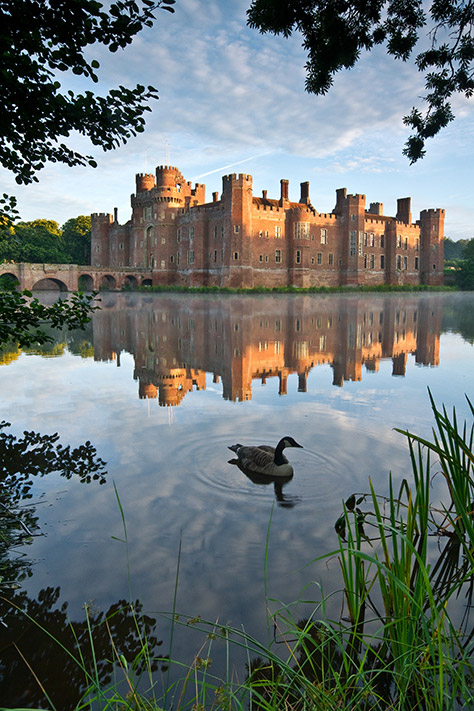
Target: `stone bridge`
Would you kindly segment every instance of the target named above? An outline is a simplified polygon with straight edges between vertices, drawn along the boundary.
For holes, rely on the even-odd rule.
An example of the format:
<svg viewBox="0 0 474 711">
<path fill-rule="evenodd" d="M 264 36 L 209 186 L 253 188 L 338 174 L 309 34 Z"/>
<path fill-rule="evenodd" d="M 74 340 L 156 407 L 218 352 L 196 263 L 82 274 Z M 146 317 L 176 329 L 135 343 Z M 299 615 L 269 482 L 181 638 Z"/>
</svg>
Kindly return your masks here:
<svg viewBox="0 0 474 711">
<path fill-rule="evenodd" d="M 152 285 L 152 271 L 146 268 L 124 267 L 117 269 L 109 269 L 101 267 L 60 264 L 6 263 L 0 263 L 0 281 L 5 281 L 7 276 L 16 283 L 19 290 L 27 289 L 31 290 L 90 291 L 97 291 L 104 288 L 111 290 L 120 290 L 125 287 L 132 288 L 138 286 Z"/>
</svg>

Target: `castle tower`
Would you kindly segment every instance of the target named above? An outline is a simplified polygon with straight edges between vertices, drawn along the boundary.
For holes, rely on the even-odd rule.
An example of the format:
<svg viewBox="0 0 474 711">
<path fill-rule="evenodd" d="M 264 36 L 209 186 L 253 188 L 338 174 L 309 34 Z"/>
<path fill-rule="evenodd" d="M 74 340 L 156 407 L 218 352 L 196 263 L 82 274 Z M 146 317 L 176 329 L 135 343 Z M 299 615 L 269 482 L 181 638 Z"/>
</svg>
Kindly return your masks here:
<svg viewBox="0 0 474 711">
<path fill-rule="evenodd" d="M 229 278 L 226 286 L 240 286 L 253 287 L 252 252 L 252 202 L 253 198 L 252 187 L 252 176 L 244 174 L 223 176 L 222 200 L 225 212 L 225 223 L 224 228 L 227 242 L 224 246 L 224 260 L 229 269 Z"/>
<path fill-rule="evenodd" d="M 429 285 L 442 285 L 444 280 L 444 227 L 445 209 L 430 209 L 424 210 L 420 213 L 420 279 L 421 283 Z"/>
<path fill-rule="evenodd" d="M 113 215 L 105 213 L 93 213 L 91 216 L 91 265 L 96 266 L 109 266 L 109 260 L 110 228 L 113 222 Z"/>
<path fill-rule="evenodd" d="M 342 254 L 341 284 L 358 285 L 361 278 L 361 270 L 363 270 L 363 241 L 365 222 L 365 206 L 366 196 L 361 194 L 347 195 L 346 187 L 336 190 L 336 204 L 334 212 L 342 222 Z"/>
</svg>

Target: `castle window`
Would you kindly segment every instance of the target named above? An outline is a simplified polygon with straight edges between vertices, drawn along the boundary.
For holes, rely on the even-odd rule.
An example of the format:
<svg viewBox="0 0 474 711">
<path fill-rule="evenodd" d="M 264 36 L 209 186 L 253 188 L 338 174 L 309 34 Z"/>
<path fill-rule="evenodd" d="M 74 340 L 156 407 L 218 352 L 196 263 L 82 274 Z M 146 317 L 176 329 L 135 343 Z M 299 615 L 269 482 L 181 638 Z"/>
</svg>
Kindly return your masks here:
<svg viewBox="0 0 474 711">
<path fill-rule="evenodd" d="M 277 238 L 281 238 L 281 226 L 275 226 L 275 237 Z"/>
<path fill-rule="evenodd" d="M 224 236 L 224 227 L 222 224 L 221 229 L 221 237 L 223 240 Z"/>
<path fill-rule="evenodd" d="M 364 268 L 367 268 L 367 256 L 368 255 L 364 254 Z"/>
<path fill-rule="evenodd" d="M 265 255 L 265 261 L 267 264 L 269 260 L 268 255 Z"/>
<path fill-rule="evenodd" d="M 433 224 L 432 229 L 433 232 L 436 232 L 437 230 L 437 225 L 435 224 Z M 433 265 L 434 267 L 435 269 L 435 265 Z"/>
<path fill-rule="evenodd" d="M 402 244 L 402 239 L 401 235 L 398 235 L 397 238 L 397 247 L 400 248 L 401 248 Z"/>
<path fill-rule="evenodd" d="M 145 220 L 151 220 L 152 218 L 152 206 L 146 206 L 144 209 L 144 216 Z"/>
<path fill-rule="evenodd" d="M 239 254 L 238 252 L 234 252 L 233 254 L 233 258 L 234 260 L 238 260 L 239 258 Z"/>
<path fill-rule="evenodd" d="M 214 230 L 213 228 L 214 233 L 214 237 L 216 240 L 218 231 L 217 225 L 214 225 Z"/>
<path fill-rule="evenodd" d="M 403 266 L 404 270 L 407 270 L 408 268 L 408 258 L 405 256 L 403 259 Z"/>
<path fill-rule="evenodd" d="M 119 249 L 122 250 L 124 249 L 124 245 L 123 243 L 119 243 Z"/>
<path fill-rule="evenodd" d="M 194 250 L 188 250 L 188 256 L 187 258 L 188 264 L 193 264 L 194 262 Z"/>
<path fill-rule="evenodd" d="M 213 259 L 214 262 L 217 262 L 217 250 L 214 250 L 214 254 Z"/>
<path fill-rule="evenodd" d="M 193 240 L 194 236 L 194 226 L 190 226 L 189 229 L 189 239 L 192 240 Z"/>
<path fill-rule="evenodd" d="M 350 231 L 350 256 L 355 256 L 356 254 L 357 235 L 357 231 Z"/>
<path fill-rule="evenodd" d="M 311 257 L 311 263 L 313 266 L 315 262 L 314 257 Z"/>
<path fill-rule="evenodd" d="M 351 220 L 354 221 L 355 221 L 357 216 L 355 214 L 351 214 Z"/>
<path fill-rule="evenodd" d="M 180 242 L 181 240 L 181 230 L 180 226 L 177 230 L 177 242 Z"/>
<path fill-rule="evenodd" d="M 97 245 L 96 248 L 96 252 L 98 252 L 99 254 L 100 250 L 100 245 Z"/>
<path fill-rule="evenodd" d="M 367 233 L 364 233 L 364 246 L 367 246 L 368 242 L 368 237 Z"/>
<path fill-rule="evenodd" d="M 419 270 L 419 258 L 417 257 L 415 257 L 415 270 Z"/>
<path fill-rule="evenodd" d="M 309 239 L 309 228 L 310 226 L 308 222 L 295 222 L 295 229 L 294 238 L 297 239 L 305 239 L 305 240 Z"/>
<path fill-rule="evenodd" d="M 400 270 L 401 270 L 402 266 L 402 262 L 401 257 L 400 255 L 397 255 L 397 269 Z"/>
<path fill-rule="evenodd" d="M 161 238 L 161 243 L 162 245 L 166 244 L 166 238 L 164 237 Z M 156 241 L 155 239 L 155 243 L 156 245 Z"/>
<path fill-rule="evenodd" d="M 317 253 L 317 264 L 320 265 L 322 264 L 322 253 Z"/>
<path fill-rule="evenodd" d="M 433 264 L 433 271 L 437 270 L 436 269 L 436 264 Z"/>
<path fill-rule="evenodd" d="M 259 261 L 262 262 L 263 262 L 263 254 L 260 254 L 259 257 Z"/>
<path fill-rule="evenodd" d="M 323 228 L 321 230 L 321 244 L 327 244 L 327 229 Z"/>
<path fill-rule="evenodd" d="M 240 226 L 236 224 L 235 226 L 234 224 L 234 233 L 237 234 L 238 234 L 240 230 Z"/>
<path fill-rule="evenodd" d="M 295 260 L 297 264 L 300 264 L 301 262 L 301 250 L 297 250 L 296 253 Z"/>
<path fill-rule="evenodd" d="M 375 265 L 375 256 L 374 254 L 370 254 L 369 261 L 369 265 L 370 269 L 374 269 Z"/>
<path fill-rule="evenodd" d="M 261 238 L 263 237 L 263 232 L 264 231 L 260 230 L 258 235 L 260 239 Z"/>
<path fill-rule="evenodd" d="M 370 236 L 370 242 L 369 246 L 374 247 L 375 245 L 375 237 L 374 233 L 371 233 Z"/>
<path fill-rule="evenodd" d="M 281 263 L 281 250 L 276 250 L 275 253 L 275 262 L 277 263 Z"/>
<path fill-rule="evenodd" d="M 174 263 L 174 255 L 170 255 L 170 262 L 173 263 Z"/>
<path fill-rule="evenodd" d="M 343 262 L 342 258 L 339 258 L 338 261 L 338 266 L 342 266 Z"/>
<path fill-rule="evenodd" d="M 380 247 L 383 248 L 385 247 L 385 236 L 383 233 L 380 237 Z"/>
<path fill-rule="evenodd" d="M 414 247 L 415 251 L 419 251 L 419 239 L 417 239 L 419 238 L 415 239 L 415 243 Z"/>
<path fill-rule="evenodd" d="M 331 267 L 333 264 L 334 260 L 334 256 L 331 252 L 328 256 L 328 263 Z"/>
<path fill-rule="evenodd" d="M 409 249 L 408 248 L 408 238 L 406 237 L 405 236 L 404 245 L 405 250 Z"/>
<path fill-rule="evenodd" d="M 161 269 L 164 269 L 165 267 L 165 260 L 161 260 L 160 265 L 161 265 Z"/>
<path fill-rule="evenodd" d="M 267 229 L 265 232 L 265 238 L 268 239 L 269 237 L 269 232 Z"/>
<path fill-rule="evenodd" d="M 179 266 L 180 262 L 180 254 L 178 251 L 177 256 L 177 263 Z"/>
</svg>

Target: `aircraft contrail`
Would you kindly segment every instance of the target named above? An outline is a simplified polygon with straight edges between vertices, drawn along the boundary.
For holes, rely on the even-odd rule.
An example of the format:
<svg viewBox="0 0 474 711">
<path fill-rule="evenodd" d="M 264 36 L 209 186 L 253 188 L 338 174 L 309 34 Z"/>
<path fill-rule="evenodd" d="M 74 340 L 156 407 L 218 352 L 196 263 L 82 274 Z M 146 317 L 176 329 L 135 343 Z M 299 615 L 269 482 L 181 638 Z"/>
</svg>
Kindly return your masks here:
<svg viewBox="0 0 474 711">
<path fill-rule="evenodd" d="M 264 152 L 251 156 L 239 161 L 223 166 L 201 174 L 190 179 L 192 183 L 193 182 L 199 179 L 217 172 L 221 171 L 226 170 L 234 166 L 239 165 L 246 162 L 268 154 L 274 151 L 269 150 Z"/>
</svg>

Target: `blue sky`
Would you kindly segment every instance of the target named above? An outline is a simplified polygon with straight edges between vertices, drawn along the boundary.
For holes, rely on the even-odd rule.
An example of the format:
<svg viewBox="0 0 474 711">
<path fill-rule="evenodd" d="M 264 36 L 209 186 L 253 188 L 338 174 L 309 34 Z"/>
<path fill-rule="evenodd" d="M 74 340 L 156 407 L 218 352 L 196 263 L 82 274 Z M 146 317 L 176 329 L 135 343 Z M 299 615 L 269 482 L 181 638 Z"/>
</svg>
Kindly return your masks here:
<svg viewBox="0 0 474 711">
<path fill-rule="evenodd" d="M 474 237 L 474 207 L 472 199 L 474 138 L 474 101 L 457 96 L 452 104 L 457 119 L 428 144 L 427 156 L 412 167 L 401 152 L 409 132 L 401 121 L 423 93 L 423 78 L 410 63 L 395 62 L 381 48 L 363 57 L 353 70 L 339 73 L 329 94 L 320 98 L 304 92 L 305 56 L 298 33 L 288 39 L 260 34 L 246 26 L 246 12 L 251 0 L 177 0 L 174 15 L 158 10 L 155 26 L 139 35 L 127 50 L 113 54 L 98 46 L 91 54 L 101 62 L 100 83 L 91 88 L 103 92 L 116 85 L 153 84 L 161 95 L 148 116 L 146 132 L 109 154 L 93 148 L 81 136 L 71 136 L 70 144 L 98 158 L 98 169 L 52 165 L 41 171 L 39 184 L 20 188 L 6 171 L 0 172 L 2 191 L 17 194 L 22 219 L 49 218 L 62 223 L 71 217 L 92 212 L 111 212 L 118 206 L 120 223 L 129 220 L 135 172 L 153 172 L 156 166 L 168 162 L 178 167 L 186 179 L 205 183 L 207 199 L 212 200 L 212 191 L 221 191 L 221 175 L 234 172 L 252 173 L 255 195 L 266 189 L 270 197 L 278 197 L 280 177 L 290 180 L 290 199 L 298 200 L 300 182 L 309 180 L 311 202 L 320 213 L 334 209 L 336 188 L 346 187 L 350 193 L 364 193 L 369 202 L 383 202 L 385 214 L 396 214 L 396 198 L 411 196 L 414 220 L 422 209 L 443 207 L 446 211 L 446 234 L 454 239 Z M 73 76 L 62 78 L 64 88 L 91 89 Z"/>
</svg>

